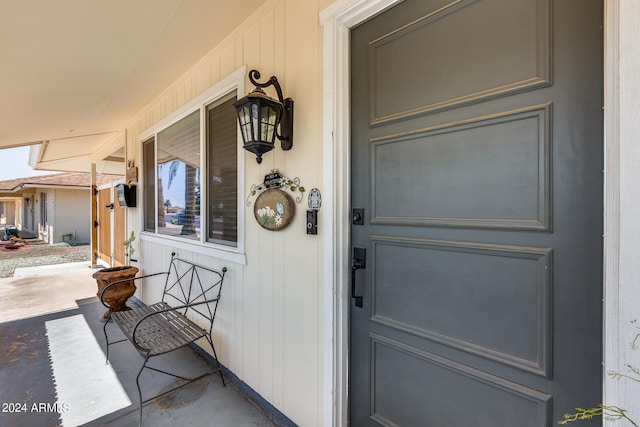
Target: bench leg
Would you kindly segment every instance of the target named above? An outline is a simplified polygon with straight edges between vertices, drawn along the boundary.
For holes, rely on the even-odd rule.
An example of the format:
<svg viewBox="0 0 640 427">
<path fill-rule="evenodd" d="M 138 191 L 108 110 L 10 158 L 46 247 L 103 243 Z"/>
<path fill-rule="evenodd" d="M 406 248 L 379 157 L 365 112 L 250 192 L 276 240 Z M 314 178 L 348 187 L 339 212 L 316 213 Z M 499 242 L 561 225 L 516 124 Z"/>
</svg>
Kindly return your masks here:
<svg viewBox="0 0 640 427">
<path fill-rule="evenodd" d="M 143 405 L 159 397 L 163 396 L 181 388 L 188 384 L 198 380 L 210 374 L 210 372 L 201 375 L 195 378 L 187 378 L 150 366 L 146 366 L 150 358 L 149 353 L 143 355 L 144 360 L 136 377 L 136 382 L 139 398 L 139 426 L 142 427 L 142 421 Z M 148 369 L 163 374 L 185 381 L 186 382 L 164 392 L 144 400 L 143 397 L 140 382 L 141 375 L 144 369 Z"/>
<path fill-rule="evenodd" d="M 125 338 L 115 341 L 110 342 L 109 337 L 107 333 L 107 326 L 110 321 L 112 321 L 112 311 L 109 311 L 108 317 L 107 317 L 105 323 L 104 321 L 103 330 L 104 334 L 106 343 L 106 362 L 107 366 L 110 362 L 109 361 L 109 349 L 111 345 L 127 341 L 127 339 Z"/>
<path fill-rule="evenodd" d="M 109 311 L 109 314 L 105 322 L 104 321 L 103 330 L 104 334 L 106 343 L 106 364 L 109 364 L 109 347 L 110 345 L 106 328 L 107 328 L 107 324 L 111 321 L 111 311 Z"/>
<path fill-rule="evenodd" d="M 139 398 L 139 426 L 141 427 L 142 425 L 142 418 L 143 400 L 141 388 L 140 383 L 140 377 L 143 371 L 146 367 L 146 365 L 149 359 L 149 355 L 147 353 L 144 357 L 144 361 L 137 375 L 136 380 Z"/>
<path fill-rule="evenodd" d="M 218 357 L 216 353 L 214 345 L 211 337 L 207 334 L 205 337 L 209 343 L 213 353 L 213 355 L 216 361 L 217 366 L 222 383 L 225 388 L 227 386 L 226 385 L 222 372 Z"/>
<path fill-rule="evenodd" d="M 151 356 L 147 353 L 142 355 L 144 360 L 136 377 L 136 382 L 139 398 L 139 426 L 142 427 L 142 422 L 143 404 L 161 396 L 165 395 L 181 388 L 186 385 L 213 373 L 212 371 L 203 374 L 195 378 L 187 378 L 150 366 L 146 366 Z M 145 400 L 143 398 L 140 382 L 141 375 L 144 369 L 148 369 L 183 380 L 185 383 L 164 392 L 160 394 Z M 212 339 L 209 335 L 204 335 L 210 345 L 215 358 L 218 370 L 223 386 L 226 387 L 226 385 Z"/>
</svg>

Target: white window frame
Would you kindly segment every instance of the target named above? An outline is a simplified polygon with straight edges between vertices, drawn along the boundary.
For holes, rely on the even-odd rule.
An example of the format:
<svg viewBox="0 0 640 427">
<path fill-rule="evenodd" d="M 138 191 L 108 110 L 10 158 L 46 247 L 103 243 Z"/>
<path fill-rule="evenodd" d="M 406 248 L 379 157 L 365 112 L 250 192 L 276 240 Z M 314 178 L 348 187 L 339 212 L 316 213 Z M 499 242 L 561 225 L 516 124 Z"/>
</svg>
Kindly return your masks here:
<svg viewBox="0 0 640 427">
<path fill-rule="evenodd" d="M 163 245 L 169 245 L 174 248 L 186 250 L 246 266 L 245 240 L 244 177 L 244 154 L 240 140 L 241 134 L 237 132 L 237 233 L 237 247 L 232 247 L 207 241 L 207 232 L 202 231 L 200 240 L 191 240 L 157 233 L 157 218 L 155 232 L 144 231 L 144 205 L 139 208 L 138 217 L 141 240 Z M 172 125 L 195 111 L 200 111 L 200 170 L 204 172 L 201 182 L 206 182 L 207 173 L 206 106 L 218 100 L 235 91 L 238 98 L 245 95 L 245 86 L 246 66 L 243 66 L 171 114 L 138 135 L 138 150 L 139 158 L 143 160 L 143 142 L 151 138 L 156 138 L 157 133 Z M 205 203 L 201 205 L 201 223 L 208 225 L 208 221 L 206 209 L 202 209 Z M 145 173 L 141 173 L 141 180 L 139 188 L 144 189 L 145 185 Z M 200 193 L 205 200 L 208 195 L 204 185 Z M 157 166 L 153 172 L 157 182 Z M 155 196 L 157 210 L 157 190 Z M 157 156 L 153 163 L 157 165 Z"/>
</svg>

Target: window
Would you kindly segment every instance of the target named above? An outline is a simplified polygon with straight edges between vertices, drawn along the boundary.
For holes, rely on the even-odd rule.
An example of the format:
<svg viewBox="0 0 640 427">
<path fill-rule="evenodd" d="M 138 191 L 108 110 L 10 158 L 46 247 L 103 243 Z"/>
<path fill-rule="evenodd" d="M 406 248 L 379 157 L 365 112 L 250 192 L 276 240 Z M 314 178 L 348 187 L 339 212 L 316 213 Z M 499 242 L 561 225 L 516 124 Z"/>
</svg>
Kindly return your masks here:
<svg viewBox="0 0 640 427">
<path fill-rule="evenodd" d="M 144 182 L 143 191 L 144 231 L 155 232 L 156 217 L 155 200 L 155 137 L 152 137 L 142 143 L 143 171 L 144 175 L 143 182 Z"/>
<path fill-rule="evenodd" d="M 156 186 L 158 205 L 157 233 L 199 240 L 201 231 L 200 198 L 200 110 L 197 110 L 158 133 L 156 139 L 156 153 L 157 177 Z"/>
<path fill-rule="evenodd" d="M 237 160 L 237 126 L 236 111 L 232 104 L 236 101 L 236 96 L 207 107 L 207 164 L 209 172 L 208 199 L 208 227 L 207 241 L 230 245 L 237 241 Z"/>
<path fill-rule="evenodd" d="M 241 248 L 238 216 L 240 200 L 239 191 L 237 117 L 233 103 L 237 100 L 236 90 L 227 90 L 218 95 L 202 96 L 176 114 L 175 119 L 169 118 L 156 127 L 141 135 L 143 179 L 143 228 L 147 235 L 171 239 L 177 242 L 189 242 L 207 247 L 236 252 Z M 237 73 L 237 80 L 244 79 L 244 70 Z M 240 88 L 236 83 L 232 89 Z"/>
</svg>

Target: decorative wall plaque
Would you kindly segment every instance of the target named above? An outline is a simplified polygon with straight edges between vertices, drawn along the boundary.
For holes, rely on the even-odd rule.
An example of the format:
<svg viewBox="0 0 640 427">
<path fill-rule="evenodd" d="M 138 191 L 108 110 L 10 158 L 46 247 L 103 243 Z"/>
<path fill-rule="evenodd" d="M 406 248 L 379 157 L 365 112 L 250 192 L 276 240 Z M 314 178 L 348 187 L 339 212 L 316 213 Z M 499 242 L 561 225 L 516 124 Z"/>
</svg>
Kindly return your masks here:
<svg viewBox="0 0 640 427">
<path fill-rule="evenodd" d="M 254 213 L 256 220 L 260 226 L 268 230 L 275 231 L 285 228 L 293 219 L 295 211 L 295 204 L 291 196 L 287 193 L 279 189 L 268 189 L 261 193 L 257 198 L 254 207 Z"/>
</svg>

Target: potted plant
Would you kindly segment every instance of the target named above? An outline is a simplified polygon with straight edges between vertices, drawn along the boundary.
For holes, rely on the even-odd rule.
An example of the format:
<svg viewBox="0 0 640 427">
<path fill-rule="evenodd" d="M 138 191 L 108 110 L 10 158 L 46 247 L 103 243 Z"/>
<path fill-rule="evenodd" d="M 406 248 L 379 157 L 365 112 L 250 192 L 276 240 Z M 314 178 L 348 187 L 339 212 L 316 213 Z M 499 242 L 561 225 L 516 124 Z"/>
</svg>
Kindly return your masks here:
<svg viewBox="0 0 640 427">
<path fill-rule="evenodd" d="M 135 247 L 134 249 L 133 244 L 136 238 L 133 229 L 130 234 L 128 239 L 123 242 L 125 249 L 126 266 L 130 266 L 131 262 L 135 262 L 138 261 L 132 258 L 132 257 L 135 251 Z"/>
<path fill-rule="evenodd" d="M 136 267 L 131 266 L 132 256 L 135 251 L 132 244 L 135 239 L 135 234 L 132 230 L 129 237 L 124 243 L 125 249 L 126 265 L 101 269 L 91 276 L 97 281 L 98 291 L 96 296 L 100 297 L 105 287 L 114 282 L 122 281 L 108 289 L 104 296 L 102 296 L 102 301 L 108 305 L 112 311 L 120 311 L 131 310 L 126 304 L 126 301 L 134 294 L 137 289 L 133 280 L 126 279 L 133 279 L 140 269 Z M 109 310 L 102 316 L 106 319 L 109 315 Z"/>
</svg>

